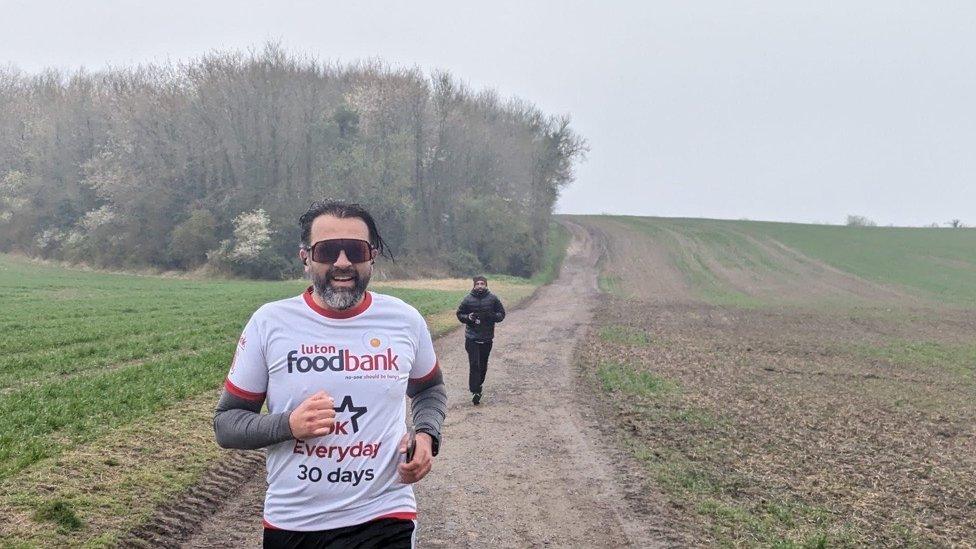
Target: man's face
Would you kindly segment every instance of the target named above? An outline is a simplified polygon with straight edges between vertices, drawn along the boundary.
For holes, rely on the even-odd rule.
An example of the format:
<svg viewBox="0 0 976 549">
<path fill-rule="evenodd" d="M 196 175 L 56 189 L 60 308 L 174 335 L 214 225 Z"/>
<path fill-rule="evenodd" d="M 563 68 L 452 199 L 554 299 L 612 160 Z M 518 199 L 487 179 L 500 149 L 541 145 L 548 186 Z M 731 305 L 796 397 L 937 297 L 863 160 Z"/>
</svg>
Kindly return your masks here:
<svg viewBox="0 0 976 549">
<path fill-rule="evenodd" d="M 487 282 L 485 281 L 479 280 L 474 282 L 473 289 L 477 291 L 486 290 L 487 288 Z"/>
<path fill-rule="evenodd" d="M 372 273 L 372 261 L 367 261 L 356 264 L 350 262 L 343 250 L 334 263 L 322 263 L 313 261 L 309 251 L 302 249 L 299 254 L 305 263 L 305 271 L 310 275 L 315 292 L 331 309 L 342 310 L 347 309 L 359 302 L 365 291 Z M 311 227 L 309 246 L 323 240 L 346 238 L 369 241 L 368 226 L 360 218 L 339 218 L 329 215 L 321 215 L 314 220 Z"/>
</svg>

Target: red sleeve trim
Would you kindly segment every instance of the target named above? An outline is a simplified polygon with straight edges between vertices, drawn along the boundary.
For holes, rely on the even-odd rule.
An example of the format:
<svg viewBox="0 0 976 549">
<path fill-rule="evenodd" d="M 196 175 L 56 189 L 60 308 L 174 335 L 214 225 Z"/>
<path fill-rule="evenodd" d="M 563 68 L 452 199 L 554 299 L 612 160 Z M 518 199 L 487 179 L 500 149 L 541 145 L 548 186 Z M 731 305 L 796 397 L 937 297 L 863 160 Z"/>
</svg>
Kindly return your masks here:
<svg viewBox="0 0 976 549">
<path fill-rule="evenodd" d="M 434 366 L 431 371 L 422 377 L 418 378 L 410 378 L 408 382 L 425 382 L 430 380 L 439 370 L 439 363 L 435 360 Z"/>
<path fill-rule="evenodd" d="M 225 389 L 234 396 L 247 400 L 256 401 L 264 400 L 266 393 L 264 392 L 258 393 L 245 390 L 238 387 L 231 382 L 228 378 L 225 382 Z"/>
<path fill-rule="evenodd" d="M 410 520 L 415 520 L 417 516 L 417 512 L 395 512 L 373 518 L 371 521 L 393 518 L 393 519 Z"/>
<path fill-rule="evenodd" d="M 267 519 L 262 518 L 263 527 L 266 529 L 278 530 L 282 529 L 272 524 L 266 520 Z"/>
</svg>

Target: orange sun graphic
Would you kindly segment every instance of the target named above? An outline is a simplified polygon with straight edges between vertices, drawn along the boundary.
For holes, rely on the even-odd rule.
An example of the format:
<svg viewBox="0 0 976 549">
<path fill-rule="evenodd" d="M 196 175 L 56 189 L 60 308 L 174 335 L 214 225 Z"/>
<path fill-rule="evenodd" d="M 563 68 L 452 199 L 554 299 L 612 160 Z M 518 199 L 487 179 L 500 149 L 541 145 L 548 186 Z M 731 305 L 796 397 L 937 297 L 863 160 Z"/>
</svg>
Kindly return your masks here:
<svg viewBox="0 0 976 549">
<path fill-rule="evenodd" d="M 371 338 L 369 342 L 372 347 L 376 348 L 380 346 L 381 342 L 379 338 L 373 337 L 375 338 Z"/>
</svg>

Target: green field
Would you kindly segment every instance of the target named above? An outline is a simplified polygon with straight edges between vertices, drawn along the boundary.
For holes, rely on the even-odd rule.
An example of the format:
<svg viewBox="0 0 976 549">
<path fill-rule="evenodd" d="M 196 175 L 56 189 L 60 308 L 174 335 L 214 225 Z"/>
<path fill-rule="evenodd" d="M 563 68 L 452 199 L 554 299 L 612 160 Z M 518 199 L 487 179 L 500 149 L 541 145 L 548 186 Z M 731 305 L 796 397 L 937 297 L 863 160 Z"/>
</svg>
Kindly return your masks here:
<svg viewBox="0 0 976 549">
<path fill-rule="evenodd" d="M 690 285 L 706 300 L 717 303 L 752 304 L 796 297 L 763 290 L 763 281 L 782 279 L 802 280 L 806 277 L 823 280 L 823 272 L 810 272 L 819 268 L 828 267 L 881 287 L 950 305 L 976 306 L 976 229 L 873 227 L 854 227 L 749 221 L 618 216 L 602 216 L 586 219 L 615 223 L 640 232 L 666 248 L 670 254 L 675 268 L 680 269 Z M 734 284 L 736 274 L 743 280 L 755 280 L 754 284 Z"/>
<path fill-rule="evenodd" d="M 232 280 L 199 280 L 91 272 L 0 256 L 0 405 L 0 533 L 0 546 L 107 545 L 148 517 L 155 506 L 194 483 L 204 469 L 221 455 L 212 437 L 211 415 L 239 333 L 251 313 L 263 303 L 300 294 L 308 284 L 303 281 L 264 282 Z M 419 308 L 436 336 L 458 325 L 453 311 L 470 286 L 468 279 L 375 283 L 371 289 L 396 296 Z M 531 294 L 541 281 L 492 276 L 492 288 L 511 308 Z M 551 279 L 559 264 L 549 264 L 543 278 Z M 559 251 L 549 251 L 549 263 L 560 259 Z M 553 238 L 553 245 L 565 247 L 566 239 Z"/>
</svg>

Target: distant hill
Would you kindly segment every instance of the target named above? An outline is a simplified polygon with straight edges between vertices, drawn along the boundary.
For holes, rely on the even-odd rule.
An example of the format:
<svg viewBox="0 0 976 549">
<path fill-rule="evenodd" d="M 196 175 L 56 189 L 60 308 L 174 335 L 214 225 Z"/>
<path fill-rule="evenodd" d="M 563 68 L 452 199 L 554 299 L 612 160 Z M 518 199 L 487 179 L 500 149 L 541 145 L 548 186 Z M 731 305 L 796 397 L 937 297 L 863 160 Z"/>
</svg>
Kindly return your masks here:
<svg viewBox="0 0 976 549">
<path fill-rule="evenodd" d="M 605 262 L 614 266 L 606 269 L 602 283 L 606 289 L 663 300 L 693 298 L 719 303 L 750 304 L 780 302 L 845 301 L 863 302 L 929 300 L 964 306 L 976 306 L 976 229 L 943 228 L 852 227 L 769 222 L 621 216 L 573 216 L 577 220 L 608 236 Z"/>
</svg>

